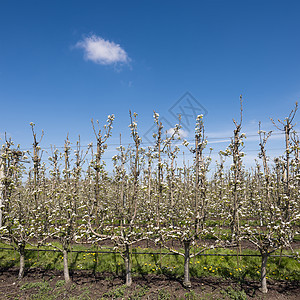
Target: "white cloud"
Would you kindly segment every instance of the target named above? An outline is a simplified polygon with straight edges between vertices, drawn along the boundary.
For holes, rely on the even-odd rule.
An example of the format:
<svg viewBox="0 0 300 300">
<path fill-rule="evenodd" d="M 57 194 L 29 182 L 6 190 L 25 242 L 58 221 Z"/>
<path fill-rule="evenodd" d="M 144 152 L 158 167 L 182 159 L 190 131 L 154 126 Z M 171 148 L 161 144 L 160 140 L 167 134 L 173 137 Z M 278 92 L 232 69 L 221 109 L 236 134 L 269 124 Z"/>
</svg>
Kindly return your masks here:
<svg viewBox="0 0 300 300">
<path fill-rule="evenodd" d="M 82 48 L 84 51 L 84 57 L 86 60 L 90 60 L 95 63 L 103 65 L 107 65 L 121 63 L 129 63 L 130 59 L 124 49 L 122 49 L 120 45 L 115 43 L 111 41 L 105 40 L 101 37 L 94 35 L 85 38 L 77 43 L 76 46 L 78 48 Z"/>
<path fill-rule="evenodd" d="M 178 133 L 179 133 L 180 138 L 186 138 L 188 136 L 188 132 L 182 129 L 179 129 Z M 167 132 L 168 134 L 172 136 L 174 133 L 175 128 L 174 130 L 174 128 L 170 128 Z M 176 136 L 178 136 L 177 133 Z"/>
</svg>

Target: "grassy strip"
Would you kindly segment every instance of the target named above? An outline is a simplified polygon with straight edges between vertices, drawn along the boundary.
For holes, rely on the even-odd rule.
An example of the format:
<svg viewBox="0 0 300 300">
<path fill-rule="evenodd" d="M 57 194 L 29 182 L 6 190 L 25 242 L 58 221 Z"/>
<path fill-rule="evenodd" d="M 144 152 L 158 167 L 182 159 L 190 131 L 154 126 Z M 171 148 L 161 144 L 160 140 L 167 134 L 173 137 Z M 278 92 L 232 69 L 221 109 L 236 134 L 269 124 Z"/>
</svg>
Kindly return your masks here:
<svg viewBox="0 0 300 300">
<path fill-rule="evenodd" d="M 199 256 L 192 259 L 190 263 L 190 271 L 192 277 L 201 277 L 214 276 L 226 278 L 232 278 L 241 280 L 245 278 L 259 280 L 260 276 L 260 257 L 240 257 L 239 264 L 234 256 Z M 132 269 L 133 275 L 144 274 L 164 274 L 175 277 L 183 277 L 183 257 L 172 255 L 164 255 L 169 252 L 164 251 L 160 254 L 139 255 L 134 252 L 156 252 L 158 251 L 150 248 L 143 249 L 139 248 L 135 248 L 132 252 Z M 118 254 L 100 254 L 96 252 L 88 253 L 73 252 L 69 254 L 69 265 L 71 270 L 91 270 L 94 272 L 109 272 L 121 276 L 124 272 L 124 263 L 122 257 Z M 300 264 L 294 259 L 282 257 L 270 257 L 268 263 L 268 278 L 284 280 L 300 280 Z M 26 264 L 26 268 L 37 268 L 63 270 L 63 258 L 61 253 L 57 252 L 27 251 L 25 256 Z M 19 256 L 16 251 L 0 250 L 0 266 L 6 268 L 19 265 Z M 221 248 L 205 251 L 205 253 L 234 254 L 235 250 L 223 249 Z M 93 246 L 88 248 L 80 245 L 74 245 L 72 250 L 83 251 L 91 251 L 104 250 Z M 252 250 L 244 250 L 242 254 L 257 254 L 257 252 Z M 41 249 L 54 249 L 49 247 L 41 247 Z M 292 254 L 287 251 L 283 251 L 283 254 Z M 0 243 L 0 247 L 5 247 L 5 245 Z M 105 250 L 113 250 L 108 248 Z"/>
</svg>

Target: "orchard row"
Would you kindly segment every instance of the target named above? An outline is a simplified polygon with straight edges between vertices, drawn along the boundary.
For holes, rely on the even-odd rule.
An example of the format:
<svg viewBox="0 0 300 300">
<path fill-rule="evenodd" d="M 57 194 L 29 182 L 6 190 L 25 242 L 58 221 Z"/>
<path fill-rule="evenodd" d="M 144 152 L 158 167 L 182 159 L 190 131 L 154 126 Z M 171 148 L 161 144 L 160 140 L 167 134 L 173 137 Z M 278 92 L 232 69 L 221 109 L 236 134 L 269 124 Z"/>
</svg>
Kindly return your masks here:
<svg viewBox="0 0 300 300">
<path fill-rule="evenodd" d="M 90 147 L 82 151 L 78 140 L 74 159 L 70 160 L 71 152 L 70 142 L 67 137 L 63 151 L 53 148 L 47 165 L 42 163 L 40 142 L 32 122 L 33 144 L 32 151 L 22 151 L 14 146 L 12 141 L 7 139 L 2 148 L 1 170 L 0 239 L 14 246 L 20 254 L 20 266 L 19 279 L 24 275 L 24 254 L 26 245 L 50 245 L 54 241 L 59 241 L 63 255 L 65 281 L 70 281 L 68 265 L 68 253 L 73 243 L 96 244 L 100 241 L 111 241 L 123 256 L 126 272 L 126 284 L 131 285 L 131 247 L 143 240 L 151 240 L 163 247 L 184 257 L 184 285 L 190 287 L 189 263 L 191 258 L 208 248 L 219 247 L 240 246 L 244 239 L 255 245 L 260 252 L 262 260 L 261 269 L 261 281 L 262 291 L 266 293 L 267 259 L 274 250 L 290 247 L 299 227 L 300 214 L 299 210 L 300 186 L 299 138 L 294 128 L 293 122 L 297 109 L 297 103 L 287 119 L 274 124 L 278 129 L 283 131 L 286 148 L 283 154 L 271 163 L 268 159 L 266 146 L 271 134 L 259 129 L 260 151 L 256 167 L 247 171 L 243 164 L 243 150 L 245 134 L 241 133 L 242 123 L 242 100 L 240 121 L 234 121 L 235 127 L 231 142 L 225 150 L 220 152 L 220 159 L 213 174 L 209 173 L 211 157 L 203 155 L 207 144 L 204 129 L 204 121 L 201 115 L 197 117 L 194 136 L 195 144 L 191 145 L 186 141 L 181 142 L 194 157 L 193 164 L 189 166 L 178 163 L 180 130 L 180 124 L 176 125 L 171 135 L 166 137 L 158 114 L 154 112 L 154 120 L 157 130 L 153 136 L 154 144 L 146 149 L 142 147 L 137 124 L 137 114 L 130 114 L 130 132 L 133 142 L 132 146 L 125 147 L 121 145 L 117 148 L 118 154 L 112 157 L 114 169 L 111 176 L 106 169 L 103 158 L 112 130 L 114 116 L 109 116 L 107 122 L 103 128 L 92 122 L 96 140 L 96 148 Z M 182 244 L 182 250 L 170 246 L 169 240 L 179 240 Z M 195 243 L 202 245 L 198 253 L 191 253 L 191 249 Z M 231 160 L 231 166 L 228 170 L 224 165 L 227 160 Z M 26 167 L 25 161 L 32 160 L 31 168 Z"/>
</svg>

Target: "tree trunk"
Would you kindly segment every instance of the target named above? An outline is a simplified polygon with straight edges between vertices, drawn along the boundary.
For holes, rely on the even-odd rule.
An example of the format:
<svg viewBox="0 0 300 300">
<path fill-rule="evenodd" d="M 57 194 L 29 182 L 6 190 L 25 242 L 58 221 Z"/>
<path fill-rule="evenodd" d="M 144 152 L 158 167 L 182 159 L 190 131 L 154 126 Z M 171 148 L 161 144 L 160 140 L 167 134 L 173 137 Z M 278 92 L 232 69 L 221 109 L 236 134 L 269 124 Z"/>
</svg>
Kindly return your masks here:
<svg viewBox="0 0 300 300">
<path fill-rule="evenodd" d="M 25 265 L 25 246 L 21 246 L 19 249 L 20 259 L 20 266 L 19 270 L 18 279 L 20 280 L 24 277 Z"/>
<path fill-rule="evenodd" d="M 129 245 L 126 245 L 124 259 L 125 264 L 126 280 L 126 286 L 131 286 L 132 282 L 131 269 L 131 265 L 130 256 Z"/>
<path fill-rule="evenodd" d="M 1 179 L 1 172 L 0 174 L 0 227 L 2 227 L 2 194 Z"/>
<path fill-rule="evenodd" d="M 268 253 L 263 252 L 261 253 L 262 255 L 261 272 L 261 292 L 265 294 L 268 290 L 267 288 L 266 271 L 268 255 Z"/>
<path fill-rule="evenodd" d="M 2 227 L 3 221 L 2 222 L 3 216 L 2 208 L 3 202 L 3 196 L 4 190 L 3 192 L 4 185 L 3 187 L 2 181 L 4 178 L 4 164 L 2 162 L 2 158 L 0 161 L 0 227 Z M 0 154 L 2 154 L 2 151 L 0 151 Z"/>
<path fill-rule="evenodd" d="M 190 241 L 185 241 L 184 244 L 185 253 L 184 260 L 184 281 L 183 283 L 184 287 L 189 288 L 191 287 L 190 276 L 189 272 L 190 254 Z"/>
<path fill-rule="evenodd" d="M 68 254 L 67 250 L 64 249 L 63 252 L 63 260 L 64 274 L 64 278 L 66 283 L 69 283 L 71 281 L 69 273 L 68 262 Z"/>
</svg>

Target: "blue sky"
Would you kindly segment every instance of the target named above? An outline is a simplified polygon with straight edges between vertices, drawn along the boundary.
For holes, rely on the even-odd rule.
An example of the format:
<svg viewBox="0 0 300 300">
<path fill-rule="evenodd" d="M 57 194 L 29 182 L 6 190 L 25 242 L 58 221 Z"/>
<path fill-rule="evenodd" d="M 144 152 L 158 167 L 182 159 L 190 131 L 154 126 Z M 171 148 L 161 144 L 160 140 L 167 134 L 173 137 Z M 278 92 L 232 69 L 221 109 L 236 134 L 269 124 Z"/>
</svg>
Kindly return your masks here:
<svg viewBox="0 0 300 300">
<path fill-rule="evenodd" d="M 300 96 L 300 33 L 300 1 L 229 1 L 222 0 L 192 1 L 40 1 L 0 1 L 0 99 L 1 103 L 0 136 L 5 132 L 24 148 L 28 148 L 32 144 L 30 122 L 34 122 L 38 131 L 42 129 L 46 132 L 41 146 L 48 147 L 51 143 L 61 147 L 68 132 L 74 144 L 79 133 L 83 144 L 95 141 L 90 123 L 91 117 L 104 123 L 108 114 L 115 114 L 116 118 L 111 143 L 118 143 L 120 131 L 125 142 L 129 140 L 129 109 L 138 113 L 139 128 L 142 137 L 153 124 L 153 109 L 172 124 L 177 122 L 168 110 L 188 91 L 209 112 L 205 117 L 208 139 L 228 137 L 234 128 L 232 118 L 239 118 L 239 95 L 244 94 L 244 110 L 243 131 L 252 136 L 256 132 L 259 119 L 267 130 L 274 129 L 268 117 L 285 118 Z M 256 141 L 248 138 L 249 157 L 256 155 L 254 150 L 258 148 Z M 280 138 L 274 138 L 269 148 L 280 149 L 284 144 Z M 226 148 L 228 142 L 210 145 L 216 149 Z M 191 131 L 187 138 L 192 138 Z"/>
</svg>

